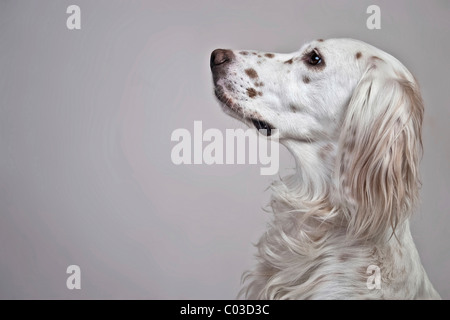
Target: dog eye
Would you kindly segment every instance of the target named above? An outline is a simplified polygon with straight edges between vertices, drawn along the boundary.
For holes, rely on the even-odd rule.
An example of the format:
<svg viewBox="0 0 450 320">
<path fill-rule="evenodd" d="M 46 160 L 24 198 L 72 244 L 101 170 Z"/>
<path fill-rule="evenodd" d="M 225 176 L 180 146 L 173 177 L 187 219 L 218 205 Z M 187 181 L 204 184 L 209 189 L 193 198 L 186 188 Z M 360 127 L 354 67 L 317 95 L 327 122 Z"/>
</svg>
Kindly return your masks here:
<svg viewBox="0 0 450 320">
<path fill-rule="evenodd" d="M 313 65 L 317 65 L 321 63 L 322 62 L 322 58 L 314 51 L 312 51 L 309 55 L 306 61 L 307 61 L 308 64 Z"/>
<path fill-rule="evenodd" d="M 266 136 L 270 136 L 271 134 L 271 126 L 267 123 L 263 121 L 255 119 L 252 119 L 252 122 L 259 132 L 259 130 L 265 130 L 265 134 Z"/>
</svg>

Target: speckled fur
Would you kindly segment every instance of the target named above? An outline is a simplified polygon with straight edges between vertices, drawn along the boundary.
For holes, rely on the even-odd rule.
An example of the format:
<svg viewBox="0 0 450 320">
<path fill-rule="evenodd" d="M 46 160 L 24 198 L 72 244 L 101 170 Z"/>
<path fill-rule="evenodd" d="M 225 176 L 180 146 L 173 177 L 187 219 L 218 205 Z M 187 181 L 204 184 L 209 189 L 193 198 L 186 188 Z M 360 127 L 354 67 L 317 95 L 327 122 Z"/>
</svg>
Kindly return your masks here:
<svg viewBox="0 0 450 320">
<path fill-rule="evenodd" d="M 273 183 L 271 187 L 273 194 L 270 206 L 273 212 L 273 218 L 257 245 L 257 266 L 243 275 L 242 296 L 252 299 L 436 299 L 440 298 L 426 275 L 410 232 L 409 219 L 417 206 L 420 186 L 418 169 L 422 150 L 421 132 L 423 106 L 418 85 L 409 71 L 394 57 L 361 41 L 349 39 L 320 39 L 306 44 L 297 52 L 290 54 L 264 53 L 252 51 L 233 51 L 233 60 L 229 62 L 227 73 L 215 82 L 227 99 L 221 99 L 224 111 L 250 125 L 253 116 L 278 129 L 279 140 L 294 156 L 297 168 L 293 174 Z M 381 274 L 381 288 L 371 289 L 367 285 L 367 268 L 372 265 L 379 267 Z M 307 61 L 313 52 L 319 53 L 322 60 L 317 66 Z"/>
</svg>

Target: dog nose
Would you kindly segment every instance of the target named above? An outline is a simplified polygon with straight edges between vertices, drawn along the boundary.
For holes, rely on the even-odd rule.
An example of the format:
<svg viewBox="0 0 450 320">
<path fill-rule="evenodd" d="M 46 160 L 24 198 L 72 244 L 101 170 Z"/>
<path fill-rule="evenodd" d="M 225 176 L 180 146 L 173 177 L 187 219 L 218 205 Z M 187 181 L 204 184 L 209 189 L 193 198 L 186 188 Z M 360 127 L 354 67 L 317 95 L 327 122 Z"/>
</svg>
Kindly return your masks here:
<svg viewBox="0 0 450 320">
<path fill-rule="evenodd" d="M 230 50 L 220 49 L 216 49 L 211 53 L 210 62 L 210 68 L 212 69 L 215 67 L 220 66 L 226 64 L 231 61 L 234 55 L 232 51 Z"/>
</svg>

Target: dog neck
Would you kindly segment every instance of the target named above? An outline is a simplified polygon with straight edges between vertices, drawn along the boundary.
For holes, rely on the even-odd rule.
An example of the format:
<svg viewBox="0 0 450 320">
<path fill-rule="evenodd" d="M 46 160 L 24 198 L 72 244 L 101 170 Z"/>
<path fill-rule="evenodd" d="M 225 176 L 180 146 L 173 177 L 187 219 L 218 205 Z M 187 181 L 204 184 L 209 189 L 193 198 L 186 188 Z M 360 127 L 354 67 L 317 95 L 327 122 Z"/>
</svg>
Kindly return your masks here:
<svg viewBox="0 0 450 320">
<path fill-rule="evenodd" d="M 310 143 L 282 142 L 293 155 L 296 162 L 296 172 L 273 183 L 271 187 L 273 191 L 271 205 L 274 215 L 269 227 L 256 245 L 258 249 L 257 258 L 259 262 L 255 268 L 244 275 L 245 285 L 240 292 L 249 298 L 278 299 L 338 299 L 354 297 L 372 299 L 419 298 L 428 297 L 425 293 L 431 293 L 433 297 L 439 297 L 432 287 L 423 268 L 416 248 L 412 239 L 408 219 L 396 228 L 394 236 L 391 228 L 378 238 L 364 239 L 357 239 L 348 234 L 346 216 L 338 204 L 333 205 L 333 155 L 337 145 L 330 143 Z M 370 267 L 381 271 L 382 289 L 371 290 L 366 286 L 367 280 L 371 275 Z M 408 288 L 407 294 L 395 290 L 400 287 Z M 322 156 L 320 150 L 328 152 Z"/>
<path fill-rule="evenodd" d="M 276 219 L 282 219 L 284 213 L 297 213 L 295 218 L 297 226 L 314 238 L 319 240 L 324 235 L 330 233 L 331 229 L 340 234 L 347 234 L 349 213 L 343 209 L 336 191 L 334 176 L 337 142 L 317 142 L 307 143 L 290 140 L 282 142 L 293 156 L 296 164 L 296 169 L 293 174 L 282 178 L 272 184 L 272 198 L 271 205 Z M 408 219 L 404 224 L 394 231 L 390 228 L 371 239 L 371 243 L 381 245 L 385 243 L 400 242 L 410 234 Z M 366 241 L 370 239 L 352 239 L 359 241 Z"/>
<path fill-rule="evenodd" d="M 332 184 L 333 166 L 335 156 L 336 144 L 330 141 L 324 142 L 313 142 L 309 143 L 292 140 L 288 140 L 282 142 L 294 157 L 296 165 L 296 171 L 293 175 L 290 187 L 294 189 L 298 196 L 299 200 L 308 201 L 315 201 L 322 200 L 328 197 L 330 193 Z"/>
</svg>

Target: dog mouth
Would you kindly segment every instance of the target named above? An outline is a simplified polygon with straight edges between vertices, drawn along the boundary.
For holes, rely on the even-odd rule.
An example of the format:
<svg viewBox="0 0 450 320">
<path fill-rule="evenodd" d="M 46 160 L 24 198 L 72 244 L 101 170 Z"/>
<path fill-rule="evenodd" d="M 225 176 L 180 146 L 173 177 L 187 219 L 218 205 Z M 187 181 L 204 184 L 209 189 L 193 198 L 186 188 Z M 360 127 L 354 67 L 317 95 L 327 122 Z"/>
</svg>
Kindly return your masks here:
<svg viewBox="0 0 450 320">
<path fill-rule="evenodd" d="M 260 116 L 253 112 L 251 115 L 246 115 L 242 106 L 237 103 L 235 99 L 228 94 L 221 85 L 217 85 L 214 91 L 217 98 L 220 101 L 225 112 L 231 116 L 249 125 L 253 125 L 262 135 L 267 136 L 271 136 L 274 127 L 266 121 L 262 120 Z"/>
<path fill-rule="evenodd" d="M 266 136 L 271 136 L 273 128 L 270 124 L 262 120 L 257 119 L 253 118 L 248 119 L 250 120 L 258 131 L 262 134 Z"/>
</svg>

